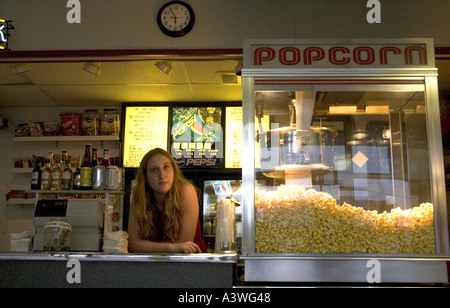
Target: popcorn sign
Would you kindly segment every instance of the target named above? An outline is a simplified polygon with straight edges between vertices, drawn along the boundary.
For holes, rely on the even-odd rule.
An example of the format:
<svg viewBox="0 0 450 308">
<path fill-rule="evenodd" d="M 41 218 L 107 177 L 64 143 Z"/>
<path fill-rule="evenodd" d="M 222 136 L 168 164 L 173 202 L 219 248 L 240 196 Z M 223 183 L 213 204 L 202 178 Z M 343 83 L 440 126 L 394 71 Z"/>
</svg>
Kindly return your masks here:
<svg viewBox="0 0 450 308">
<path fill-rule="evenodd" d="M 311 39 L 307 40 L 248 40 L 244 47 L 244 69 L 291 69 L 334 68 L 417 68 L 434 67 L 432 44 L 432 39 L 407 39 L 399 40 L 395 39 L 339 40 L 329 40 L 327 41 Z"/>
</svg>

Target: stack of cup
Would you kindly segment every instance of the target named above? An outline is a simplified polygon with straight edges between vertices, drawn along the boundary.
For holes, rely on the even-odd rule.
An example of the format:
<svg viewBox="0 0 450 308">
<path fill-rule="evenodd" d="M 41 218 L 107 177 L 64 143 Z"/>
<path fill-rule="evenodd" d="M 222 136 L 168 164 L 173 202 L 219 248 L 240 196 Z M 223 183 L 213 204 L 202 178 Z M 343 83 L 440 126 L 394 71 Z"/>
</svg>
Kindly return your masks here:
<svg viewBox="0 0 450 308">
<path fill-rule="evenodd" d="M 31 252 L 32 248 L 30 247 L 32 247 L 31 242 L 32 244 L 32 235 L 27 231 L 23 231 L 25 232 L 19 233 L 10 234 L 10 251 L 17 252 Z"/>
<path fill-rule="evenodd" d="M 124 231 L 114 231 L 116 232 L 112 232 L 106 233 L 103 239 L 103 251 L 107 253 L 128 253 L 128 233 Z"/>
</svg>

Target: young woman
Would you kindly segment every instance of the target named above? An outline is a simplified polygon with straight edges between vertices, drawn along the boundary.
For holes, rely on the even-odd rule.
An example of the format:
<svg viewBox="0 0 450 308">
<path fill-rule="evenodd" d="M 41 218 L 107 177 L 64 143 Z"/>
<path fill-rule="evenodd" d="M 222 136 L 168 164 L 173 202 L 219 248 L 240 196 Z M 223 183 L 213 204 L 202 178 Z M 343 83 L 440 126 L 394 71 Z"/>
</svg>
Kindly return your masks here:
<svg viewBox="0 0 450 308">
<path fill-rule="evenodd" d="M 199 207 L 196 189 L 184 179 L 183 175 L 170 154 L 164 150 L 157 148 L 148 152 L 142 159 L 136 177 L 137 183 L 133 190 L 130 208 L 128 229 L 129 237 L 129 251 L 134 252 L 163 253 L 195 253 L 206 252 L 206 246 L 200 236 Z"/>
</svg>

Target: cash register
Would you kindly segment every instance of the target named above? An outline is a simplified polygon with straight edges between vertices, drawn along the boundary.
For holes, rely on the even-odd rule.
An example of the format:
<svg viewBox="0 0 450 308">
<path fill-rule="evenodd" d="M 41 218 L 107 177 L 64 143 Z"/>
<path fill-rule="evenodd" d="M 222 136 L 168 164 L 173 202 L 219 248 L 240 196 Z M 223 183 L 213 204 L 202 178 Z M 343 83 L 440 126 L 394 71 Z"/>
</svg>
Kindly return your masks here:
<svg viewBox="0 0 450 308">
<path fill-rule="evenodd" d="M 43 251 L 43 246 L 44 228 L 45 224 L 54 219 L 61 219 L 72 225 L 70 251 L 101 251 L 102 232 L 104 224 L 103 205 L 100 200 L 71 199 L 69 200 L 38 200 L 35 209 L 34 218 L 35 236 L 34 234 L 33 251 Z"/>
</svg>

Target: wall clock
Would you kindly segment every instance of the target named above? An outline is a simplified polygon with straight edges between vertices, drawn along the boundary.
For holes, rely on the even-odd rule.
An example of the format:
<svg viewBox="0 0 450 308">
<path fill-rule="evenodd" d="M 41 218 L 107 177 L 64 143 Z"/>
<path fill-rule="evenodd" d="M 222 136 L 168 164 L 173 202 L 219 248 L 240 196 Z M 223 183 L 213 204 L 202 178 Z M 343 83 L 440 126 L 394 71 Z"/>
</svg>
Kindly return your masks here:
<svg viewBox="0 0 450 308">
<path fill-rule="evenodd" d="M 180 37 L 185 35 L 191 31 L 194 25 L 195 21 L 195 17 L 193 9 L 186 3 L 182 1 L 171 1 L 162 6 L 158 13 L 157 18 L 158 25 L 162 32 L 167 35 L 173 37 Z"/>
</svg>

